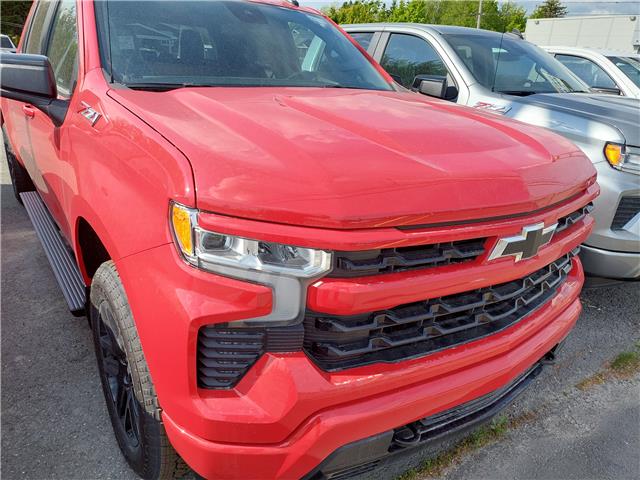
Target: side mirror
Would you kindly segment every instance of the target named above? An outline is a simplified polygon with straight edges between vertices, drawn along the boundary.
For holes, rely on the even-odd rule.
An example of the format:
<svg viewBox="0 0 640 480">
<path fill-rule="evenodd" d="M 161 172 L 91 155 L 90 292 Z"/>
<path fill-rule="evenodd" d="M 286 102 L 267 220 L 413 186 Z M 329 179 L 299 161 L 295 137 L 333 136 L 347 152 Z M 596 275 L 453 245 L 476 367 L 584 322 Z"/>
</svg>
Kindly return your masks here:
<svg viewBox="0 0 640 480">
<path fill-rule="evenodd" d="M 458 94 L 458 89 L 453 85 L 449 85 L 446 76 L 430 75 L 417 75 L 414 79 L 412 90 L 416 91 L 422 94 L 433 97 L 448 100 L 454 100 Z"/>
<path fill-rule="evenodd" d="M 53 71 L 48 58 L 42 55 L 20 54 L 1 52 L 0 57 L 0 92 L 2 97 L 30 104 L 47 114 L 56 126 L 61 126 L 70 102 L 57 99 L 57 89 Z"/>
</svg>

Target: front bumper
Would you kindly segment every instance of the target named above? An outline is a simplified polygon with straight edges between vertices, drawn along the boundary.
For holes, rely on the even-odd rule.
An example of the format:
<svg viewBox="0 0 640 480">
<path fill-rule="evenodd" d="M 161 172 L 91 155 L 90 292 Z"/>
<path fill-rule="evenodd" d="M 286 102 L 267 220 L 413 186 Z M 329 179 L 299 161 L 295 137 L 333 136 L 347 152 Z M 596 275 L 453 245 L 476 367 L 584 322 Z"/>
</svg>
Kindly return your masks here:
<svg viewBox="0 0 640 480">
<path fill-rule="evenodd" d="M 321 480 L 335 478 L 345 479 L 371 472 L 398 456 L 409 453 L 420 447 L 440 448 L 444 445 L 450 444 L 470 430 L 487 423 L 520 395 L 541 372 L 545 364 L 553 361 L 557 347 L 529 369 L 507 385 L 479 398 L 440 413 L 429 416 L 396 429 L 388 431 L 342 446 L 305 477 L 306 480 Z"/>
<path fill-rule="evenodd" d="M 631 222 L 621 228 L 611 229 L 619 205 L 623 198 L 640 196 L 640 176 L 631 173 L 619 171 L 610 167 L 606 161 L 595 164 L 598 174 L 598 183 L 601 189 L 600 195 L 594 202 L 594 207 L 592 214 L 596 223 L 594 230 L 585 243 L 586 248 L 582 252 L 581 256 L 586 274 L 615 278 L 636 278 L 640 269 L 640 222 Z"/>
<path fill-rule="evenodd" d="M 580 256 L 586 273 L 591 275 L 610 278 L 627 279 L 634 279 L 640 277 L 640 221 L 630 222 L 621 228 L 611 229 L 619 206 L 623 198 L 640 196 L 640 176 L 631 173 L 618 171 L 610 167 L 607 162 L 601 162 L 595 165 L 598 172 L 598 180 L 601 190 L 600 196 L 594 201 L 594 208 L 592 212 L 595 222 L 595 227 L 592 233 L 583 246 Z"/>
<path fill-rule="evenodd" d="M 385 382 L 396 385 L 402 376 L 405 387 L 353 401 L 344 394 L 343 403 L 327 409 L 322 409 L 307 418 L 285 440 L 275 443 L 227 442 L 206 440 L 176 422 L 165 409 L 163 417 L 171 443 L 193 469 L 206 478 L 300 478 L 309 473 L 341 446 L 385 432 L 481 397 L 512 382 L 565 338 L 580 314 L 581 306 L 577 298 L 583 282 L 583 274 L 579 260 L 574 259 L 573 270 L 553 300 L 525 320 L 493 336 L 415 360 L 389 367 L 385 375 Z M 264 407 L 283 408 L 278 391 L 282 390 L 294 398 L 309 391 L 323 392 L 327 387 L 327 382 L 348 384 L 356 392 L 360 385 L 380 380 L 381 372 L 366 375 L 367 368 L 331 375 L 321 372 L 302 354 L 268 354 L 253 369 L 260 372 L 260 378 L 253 378 L 251 388 L 271 397 L 260 395 Z M 296 382 L 302 391 L 293 390 L 292 381 Z"/>
<path fill-rule="evenodd" d="M 602 277 L 618 279 L 640 279 L 640 253 L 617 252 L 583 245 L 580 254 L 580 258 L 585 266 L 585 270 L 591 275 Z"/>
</svg>

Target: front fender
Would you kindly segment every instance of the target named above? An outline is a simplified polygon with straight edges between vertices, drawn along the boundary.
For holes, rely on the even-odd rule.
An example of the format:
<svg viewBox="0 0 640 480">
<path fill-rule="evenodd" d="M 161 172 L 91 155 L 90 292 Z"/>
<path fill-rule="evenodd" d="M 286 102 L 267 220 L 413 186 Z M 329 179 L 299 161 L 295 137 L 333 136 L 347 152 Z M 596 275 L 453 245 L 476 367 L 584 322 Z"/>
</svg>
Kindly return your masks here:
<svg viewBox="0 0 640 480">
<path fill-rule="evenodd" d="M 95 93 L 102 79 L 88 80 L 88 88 L 78 93 L 77 105 L 88 104 L 101 115 L 94 126 L 78 111 L 70 110 L 67 122 L 69 152 L 64 156 L 68 159 L 68 166 L 60 171 L 63 198 L 72 229 L 70 242 L 79 253 L 77 223 L 83 217 L 96 232 L 114 261 L 119 259 L 172 241 L 168 220 L 168 208 L 170 199 L 189 205 L 195 205 L 195 191 L 191 166 L 187 158 L 168 141 L 137 117 L 106 95 L 106 84 L 103 91 Z"/>
</svg>

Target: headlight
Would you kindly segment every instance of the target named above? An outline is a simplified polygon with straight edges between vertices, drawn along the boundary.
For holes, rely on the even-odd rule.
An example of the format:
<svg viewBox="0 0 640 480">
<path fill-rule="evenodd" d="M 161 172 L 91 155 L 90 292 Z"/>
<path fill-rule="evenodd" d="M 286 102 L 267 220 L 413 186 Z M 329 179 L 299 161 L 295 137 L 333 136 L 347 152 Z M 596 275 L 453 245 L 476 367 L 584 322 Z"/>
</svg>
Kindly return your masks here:
<svg viewBox="0 0 640 480">
<path fill-rule="evenodd" d="M 637 147 L 612 143 L 606 143 L 604 151 L 605 157 L 611 166 L 617 169 L 640 174 L 640 147 Z"/>
<path fill-rule="evenodd" d="M 198 224 L 198 211 L 172 202 L 170 209 L 171 225 L 176 245 L 187 262 L 199 268 L 222 275 L 254 282 L 270 286 L 273 292 L 273 308 L 272 313 L 264 317 L 233 323 L 239 324 L 268 322 L 269 325 L 296 323 L 302 321 L 307 285 L 331 270 L 332 256 L 330 252 L 251 239 L 204 230 Z"/>
</svg>

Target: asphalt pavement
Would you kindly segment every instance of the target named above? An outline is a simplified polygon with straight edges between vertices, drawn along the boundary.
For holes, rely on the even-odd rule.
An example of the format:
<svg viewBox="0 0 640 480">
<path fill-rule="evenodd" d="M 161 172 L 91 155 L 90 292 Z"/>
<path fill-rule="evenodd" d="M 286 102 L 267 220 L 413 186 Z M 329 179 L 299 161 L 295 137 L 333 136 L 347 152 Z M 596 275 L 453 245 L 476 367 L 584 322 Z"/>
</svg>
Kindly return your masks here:
<svg viewBox="0 0 640 480">
<path fill-rule="evenodd" d="M 1 310 L 1 462 L 3 479 L 136 479 L 122 459 L 112 433 L 99 382 L 87 319 L 71 317 L 25 211 L 14 199 L 3 153 L 1 161 Z M 441 473 L 445 479 L 640 479 L 640 378 L 612 379 L 582 392 L 574 386 L 592 375 L 621 351 L 632 349 L 640 337 L 640 283 L 628 283 L 583 291 L 584 312 L 561 353 L 557 364 L 547 369 L 506 413 L 513 418 L 533 411 L 532 420 L 510 431 L 497 442 L 464 455 Z M 421 451 L 368 478 L 391 479 L 424 459 L 426 452 Z"/>
</svg>

